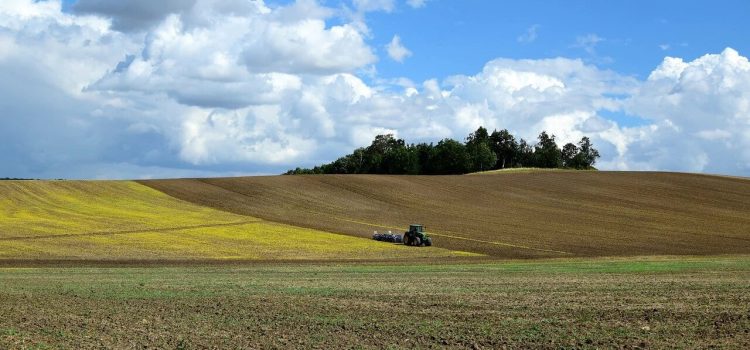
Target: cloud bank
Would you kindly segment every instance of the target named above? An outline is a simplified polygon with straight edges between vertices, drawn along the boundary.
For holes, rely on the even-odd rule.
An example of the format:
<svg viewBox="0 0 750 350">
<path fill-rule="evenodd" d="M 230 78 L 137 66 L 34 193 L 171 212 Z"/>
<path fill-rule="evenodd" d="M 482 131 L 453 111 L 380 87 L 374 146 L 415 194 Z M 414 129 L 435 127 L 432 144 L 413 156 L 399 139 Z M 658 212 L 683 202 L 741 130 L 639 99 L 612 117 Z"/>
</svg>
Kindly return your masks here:
<svg viewBox="0 0 750 350">
<path fill-rule="evenodd" d="M 479 126 L 508 129 L 530 141 L 543 129 L 557 135 L 560 143 L 575 141 L 588 134 L 602 153 L 599 168 L 629 170 L 674 170 L 750 175 L 750 62 L 732 48 L 689 61 L 667 56 L 645 81 L 616 73 L 576 59 L 562 58 L 520 60 L 498 59 L 487 62 L 482 71 L 415 83 L 405 79 L 374 79 L 396 83 L 367 83 L 364 77 L 384 54 L 369 44 L 371 34 L 359 17 L 346 15 L 347 9 L 329 8 L 310 0 L 275 7 L 256 0 L 136 1 L 126 8 L 111 1 L 80 0 L 69 14 L 62 12 L 60 1 L 11 0 L 0 3 L 0 82 L 0 176 L 114 178 L 228 175 L 282 172 L 288 168 L 326 162 L 370 142 L 374 135 L 390 131 L 410 141 L 436 141 L 447 136 L 460 139 Z M 355 1 L 350 5 L 359 11 L 393 11 L 393 1 Z"/>
</svg>

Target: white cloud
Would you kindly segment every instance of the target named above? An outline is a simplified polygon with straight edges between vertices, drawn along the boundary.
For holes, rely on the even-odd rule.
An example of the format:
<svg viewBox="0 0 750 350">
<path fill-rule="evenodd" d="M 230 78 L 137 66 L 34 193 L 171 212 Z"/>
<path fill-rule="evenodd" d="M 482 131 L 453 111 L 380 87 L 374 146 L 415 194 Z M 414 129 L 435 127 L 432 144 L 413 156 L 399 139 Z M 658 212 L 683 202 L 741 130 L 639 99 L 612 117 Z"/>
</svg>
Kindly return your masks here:
<svg viewBox="0 0 750 350">
<path fill-rule="evenodd" d="M 362 12 L 366 12 L 381 11 L 390 12 L 394 10 L 395 6 L 395 0 L 353 0 L 353 4 L 358 11 Z"/>
<path fill-rule="evenodd" d="M 532 142 L 542 128 L 556 134 L 560 143 L 575 142 L 587 134 L 602 152 L 601 169 L 690 170 L 750 175 L 750 63 L 732 48 L 691 61 L 668 57 L 643 81 L 599 68 L 582 60 L 561 58 L 530 60 L 498 59 L 488 62 L 480 72 L 418 82 L 402 79 L 375 79 L 369 84 L 356 74 L 373 69 L 375 57 L 363 27 L 354 22 L 329 25 L 328 18 L 336 11 L 309 0 L 271 9 L 261 2 L 196 0 L 193 5 L 162 11 L 147 23 L 127 26 L 119 13 L 89 10 L 86 14 L 61 12 L 60 1 L 11 0 L 0 2 L 0 136 L 0 176 L 55 177 L 133 177 L 276 173 L 295 166 L 308 166 L 331 160 L 369 142 L 373 135 L 389 131 L 414 142 L 435 141 L 445 137 L 462 138 L 479 126 L 507 129 Z M 625 113 L 645 119 L 645 126 L 625 127 L 606 117 L 606 112 Z M 581 48 L 594 48 L 602 39 L 595 35 L 580 40 Z M 366 9 L 388 9 L 387 2 L 378 5 L 359 3 Z M 403 48 L 396 36 L 392 42 Z"/>
<path fill-rule="evenodd" d="M 600 55 L 597 49 L 600 43 L 607 41 L 606 39 L 592 33 L 593 34 L 589 34 L 577 37 L 575 44 L 572 45 L 573 48 L 578 48 L 583 50 L 588 56 L 587 61 L 597 64 L 609 64 L 613 62 L 613 58 L 608 56 Z"/>
<path fill-rule="evenodd" d="M 401 42 L 399 35 L 394 35 L 390 43 L 386 45 L 387 50 L 389 57 L 395 61 L 399 62 L 403 62 L 404 59 L 412 55 L 412 52 L 405 47 Z"/>
<path fill-rule="evenodd" d="M 407 0 L 406 2 L 408 6 L 409 6 L 416 9 L 417 8 L 421 8 L 425 6 L 427 2 L 427 0 Z"/>
<path fill-rule="evenodd" d="M 600 37 L 595 34 L 589 34 L 582 36 L 578 36 L 576 39 L 576 43 L 574 46 L 582 49 L 588 53 L 588 54 L 593 55 L 596 53 L 596 47 L 599 43 L 604 41 L 605 39 Z"/>
<path fill-rule="evenodd" d="M 189 9 L 194 6 L 196 0 L 163 0 L 159 1 L 145 0 L 114 1 L 106 0 L 79 0 L 74 4 L 73 8 L 76 13 L 101 15 L 112 19 L 112 25 L 114 29 L 125 31 L 132 31 L 145 30 L 158 23 L 171 13 L 178 13 Z"/>
<path fill-rule="evenodd" d="M 521 43 L 530 43 L 534 42 L 537 38 L 538 34 L 538 30 L 540 26 L 536 24 L 528 28 L 526 32 L 522 35 L 518 36 L 517 41 Z"/>
<path fill-rule="evenodd" d="M 633 96 L 626 107 L 630 112 L 652 120 L 659 128 L 652 137 L 652 147 L 664 150 L 665 156 L 652 160 L 651 165 L 657 168 L 697 171 L 715 171 L 747 174 L 750 170 L 750 140 L 747 136 L 750 131 L 750 64 L 747 59 L 731 48 L 727 48 L 720 54 L 709 54 L 688 63 L 679 58 L 668 57 L 656 68 Z"/>
</svg>

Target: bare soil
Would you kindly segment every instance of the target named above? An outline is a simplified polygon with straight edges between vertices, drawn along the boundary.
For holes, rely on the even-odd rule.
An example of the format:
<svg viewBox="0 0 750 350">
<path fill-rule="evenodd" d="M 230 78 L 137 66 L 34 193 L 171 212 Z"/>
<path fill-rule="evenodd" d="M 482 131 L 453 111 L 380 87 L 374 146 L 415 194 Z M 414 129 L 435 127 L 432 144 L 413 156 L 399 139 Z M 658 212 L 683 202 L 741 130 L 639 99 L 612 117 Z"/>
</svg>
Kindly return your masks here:
<svg viewBox="0 0 750 350">
<path fill-rule="evenodd" d="M 139 181 L 141 183 L 180 199 L 230 212 L 298 226 L 369 238 L 374 230 L 404 230 L 411 223 L 422 223 L 433 236 L 435 245 L 449 249 L 475 252 L 503 258 L 529 258 L 585 256 L 684 255 L 750 254 L 750 181 L 746 179 L 681 173 L 557 171 L 552 172 L 499 173 L 481 176 L 407 176 L 351 175 L 285 176 Z"/>
</svg>

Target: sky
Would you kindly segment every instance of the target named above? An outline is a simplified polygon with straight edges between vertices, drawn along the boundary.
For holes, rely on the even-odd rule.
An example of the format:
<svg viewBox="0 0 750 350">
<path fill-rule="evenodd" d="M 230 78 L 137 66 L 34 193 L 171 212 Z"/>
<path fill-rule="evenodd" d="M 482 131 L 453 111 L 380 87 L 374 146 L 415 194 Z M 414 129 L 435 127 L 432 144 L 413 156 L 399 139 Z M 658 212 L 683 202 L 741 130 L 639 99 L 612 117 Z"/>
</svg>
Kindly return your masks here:
<svg viewBox="0 0 750 350">
<path fill-rule="evenodd" d="M 491 130 L 504 128 L 531 142 L 543 129 L 555 135 L 559 145 L 589 136 L 601 155 L 596 167 L 606 170 L 675 171 L 750 176 L 750 39 L 750 1 L 670 1 L 310 0 L 285 1 L 259 0 L 41 0 L 4 0 L 0 2 L 0 177 L 108 179 L 225 176 L 276 174 L 295 167 L 307 167 L 331 161 L 369 143 L 376 134 L 391 133 L 410 142 L 435 142 L 448 137 L 460 140 L 481 125 Z"/>
</svg>

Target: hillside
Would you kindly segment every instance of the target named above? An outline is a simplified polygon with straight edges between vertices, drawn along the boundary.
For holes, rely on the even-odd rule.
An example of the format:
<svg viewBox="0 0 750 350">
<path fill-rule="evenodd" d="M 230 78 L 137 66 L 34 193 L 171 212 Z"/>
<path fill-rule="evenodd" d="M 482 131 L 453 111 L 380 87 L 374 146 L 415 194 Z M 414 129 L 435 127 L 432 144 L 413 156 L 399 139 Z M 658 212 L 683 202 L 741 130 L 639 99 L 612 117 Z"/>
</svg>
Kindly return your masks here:
<svg viewBox="0 0 750 350">
<path fill-rule="evenodd" d="M 750 253 L 750 180 L 693 174 L 628 172 L 583 172 L 557 171 L 488 174 L 484 176 L 394 176 L 360 175 L 287 176 L 140 181 L 145 185 L 186 201 L 234 213 L 297 226 L 367 237 L 376 229 L 402 230 L 413 222 L 425 223 L 437 246 L 454 250 L 463 250 L 510 258 L 687 254 L 700 255 Z"/>
<path fill-rule="evenodd" d="M 2 181 L 0 185 L 0 261 L 10 259 L 140 260 L 271 259 L 356 259 L 411 258 L 460 256 L 466 255 L 442 249 L 419 250 L 310 229 L 286 225 L 200 206 L 176 199 L 137 183 L 128 181 Z"/>
</svg>

